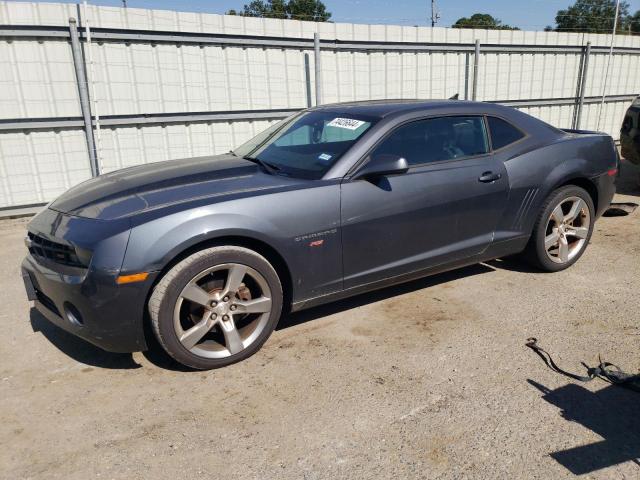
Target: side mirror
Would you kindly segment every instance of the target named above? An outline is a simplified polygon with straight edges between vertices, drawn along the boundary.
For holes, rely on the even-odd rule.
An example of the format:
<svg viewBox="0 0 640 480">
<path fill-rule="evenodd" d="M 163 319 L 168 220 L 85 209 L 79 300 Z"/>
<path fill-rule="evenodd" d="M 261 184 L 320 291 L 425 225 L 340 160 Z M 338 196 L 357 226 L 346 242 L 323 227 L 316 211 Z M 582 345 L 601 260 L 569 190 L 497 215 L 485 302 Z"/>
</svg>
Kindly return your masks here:
<svg viewBox="0 0 640 480">
<path fill-rule="evenodd" d="M 372 179 L 383 176 L 392 175 L 396 175 L 405 173 L 409 170 L 409 166 L 405 158 L 392 154 L 381 154 L 370 158 L 364 167 L 356 174 L 356 178 L 361 178 Z"/>
</svg>

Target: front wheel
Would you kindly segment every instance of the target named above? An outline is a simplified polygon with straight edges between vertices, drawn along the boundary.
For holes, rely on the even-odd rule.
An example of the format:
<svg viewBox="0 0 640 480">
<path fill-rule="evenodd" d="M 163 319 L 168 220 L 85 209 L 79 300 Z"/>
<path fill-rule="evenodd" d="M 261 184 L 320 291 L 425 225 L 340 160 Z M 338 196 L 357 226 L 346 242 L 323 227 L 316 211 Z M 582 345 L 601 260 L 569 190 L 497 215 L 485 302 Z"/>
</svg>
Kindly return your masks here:
<svg viewBox="0 0 640 480">
<path fill-rule="evenodd" d="M 525 257 L 533 264 L 543 270 L 553 272 L 563 270 L 574 264 L 584 252 L 592 235 L 595 218 L 593 201 L 588 193 L 580 187 L 569 185 L 558 189 L 552 193 L 545 203 L 533 229 L 532 236 L 525 252 Z"/>
<path fill-rule="evenodd" d="M 283 292 L 277 273 L 266 259 L 252 250 L 233 246 L 220 246 L 206 249 L 191 255 L 174 266 L 158 283 L 149 300 L 149 310 L 154 332 L 165 351 L 181 364 L 198 369 L 218 368 L 247 358 L 258 350 L 274 330 L 282 311 Z"/>
</svg>

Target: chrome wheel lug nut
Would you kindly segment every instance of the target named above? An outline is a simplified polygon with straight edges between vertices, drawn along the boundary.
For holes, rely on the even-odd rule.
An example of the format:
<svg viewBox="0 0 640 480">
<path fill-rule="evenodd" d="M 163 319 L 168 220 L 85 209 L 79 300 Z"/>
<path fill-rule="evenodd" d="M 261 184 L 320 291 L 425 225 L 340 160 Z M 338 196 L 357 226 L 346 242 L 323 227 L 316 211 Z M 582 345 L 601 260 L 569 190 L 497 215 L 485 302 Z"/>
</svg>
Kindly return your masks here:
<svg viewBox="0 0 640 480">
<path fill-rule="evenodd" d="M 223 299 L 224 302 L 227 302 L 229 299 L 228 295 L 227 297 L 226 295 Z"/>
<path fill-rule="evenodd" d="M 210 307 L 215 307 L 217 306 L 217 302 L 216 301 L 212 301 L 210 305 L 212 306 Z"/>
<path fill-rule="evenodd" d="M 216 313 L 212 313 L 211 316 L 212 319 L 216 319 L 217 318 L 217 314 Z"/>
<path fill-rule="evenodd" d="M 229 316 L 228 315 L 224 315 L 223 318 L 223 320 L 229 320 Z"/>
<path fill-rule="evenodd" d="M 231 305 L 230 310 L 234 311 L 238 308 L 237 307 L 236 305 Z"/>
</svg>

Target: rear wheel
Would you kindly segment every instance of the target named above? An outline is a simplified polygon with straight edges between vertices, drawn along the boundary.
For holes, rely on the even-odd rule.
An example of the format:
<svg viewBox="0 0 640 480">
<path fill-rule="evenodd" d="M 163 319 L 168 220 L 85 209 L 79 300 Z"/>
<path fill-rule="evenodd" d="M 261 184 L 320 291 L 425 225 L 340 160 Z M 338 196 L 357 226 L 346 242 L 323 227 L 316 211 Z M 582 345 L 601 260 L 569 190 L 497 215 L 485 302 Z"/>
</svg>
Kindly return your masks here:
<svg viewBox="0 0 640 480">
<path fill-rule="evenodd" d="M 534 227 L 533 232 L 524 256 L 534 265 L 546 271 L 559 271 L 567 268 L 576 262 L 584 252 L 592 234 L 595 217 L 593 201 L 588 193 L 580 187 L 570 185 L 560 188 L 553 192 L 545 203 Z"/>
<path fill-rule="evenodd" d="M 160 343 L 169 355 L 184 365 L 199 369 L 218 368 L 247 358 L 258 350 L 274 330 L 281 312 L 283 294 L 278 275 L 266 259 L 255 252 L 246 248 L 230 246 L 208 248 L 194 254 L 177 264 L 160 280 L 149 301 L 149 310 L 154 331 Z"/>
</svg>

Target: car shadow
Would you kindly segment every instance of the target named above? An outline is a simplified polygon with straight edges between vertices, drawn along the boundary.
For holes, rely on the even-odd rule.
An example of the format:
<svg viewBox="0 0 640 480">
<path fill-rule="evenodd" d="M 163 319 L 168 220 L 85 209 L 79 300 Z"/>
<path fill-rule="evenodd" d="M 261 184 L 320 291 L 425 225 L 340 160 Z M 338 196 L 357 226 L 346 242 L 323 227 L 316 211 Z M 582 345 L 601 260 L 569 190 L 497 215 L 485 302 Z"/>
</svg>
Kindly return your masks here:
<svg viewBox="0 0 640 480">
<path fill-rule="evenodd" d="M 492 272 L 496 269 L 487 264 L 476 264 L 470 266 L 426 277 L 347 298 L 323 305 L 288 314 L 281 319 L 275 330 L 281 330 L 315 320 L 319 318 L 339 313 L 397 296 L 409 293 L 470 276 Z"/>
<path fill-rule="evenodd" d="M 359 295 L 308 309 L 298 312 L 285 314 L 280 320 L 276 328 L 277 331 L 303 324 L 330 315 L 350 310 L 355 308 L 444 283 L 471 276 L 491 272 L 496 269 L 484 264 L 477 264 L 467 267 L 419 279 Z M 149 349 L 143 353 L 146 359 L 158 367 L 174 371 L 188 372 L 193 370 L 178 363 L 166 354 L 150 330 L 145 333 Z M 145 322 L 147 326 L 150 322 Z"/>
<path fill-rule="evenodd" d="M 330 315 L 419 290 L 470 276 L 491 272 L 496 269 L 484 264 L 478 264 L 467 267 L 427 277 L 363 294 L 299 312 L 284 315 L 275 330 L 280 330 L 288 328 Z M 133 369 L 142 367 L 134 359 L 132 354 L 107 352 L 67 332 L 51 323 L 33 307 L 30 312 L 30 318 L 33 331 L 42 333 L 55 347 L 78 362 L 105 369 Z M 178 363 L 163 350 L 149 326 L 149 322 L 145 321 L 145 335 L 149 349 L 141 353 L 149 362 L 160 368 L 173 371 L 188 372 L 196 371 Z"/>
<path fill-rule="evenodd" d="M 151 327 L 151 322 L 147 314 L 145 314 L 144 325 L 144 332 L 147 345 L 147 350 L 143 351 L 142 354 L 151 364 L 162 369 L 177 372 L 193 372 L 200 372 L 200 370 L 188 367 L 179 363 L 163 349 Z"/>
<path fill-rule="evenodd" d="M 596 442 L 550 453 L 551 457 L 575 475 L 581 475 L 590 473 L 629 461 L 636 463 L 640 468 L 640 397 L 638 393 L 619 386 L 609 385 L 596 392 L 592 392 L 577 384 L 571 384 L 552 390 L 529 378 L 527 382 L 543 393 L 542 399 L 557 407 L 561 410 L 560 414 L 565 420 L 577 423 L 592 431 L 603 439 Z"/>
<path fill-rule="evenodd" d="M 107 352 L 67 332 L 50 322 L 36 309 L 32 307 L 30 311 L 30 321 L 33 331 L 43 334 L 48 341 L 61 351 L 78 362 L 96 367 L 108 369 L 134 369 L 142 367 L 133 358 L 132 353 L 117 353 Z"/>
<path fill-rule="evenodd" d="M 544 274 L 548 273 L 531 265 L 517 255 L 490 260 L 483 263 L 495 269 L 523 273 L 537 273 Z"/>
</svg>

